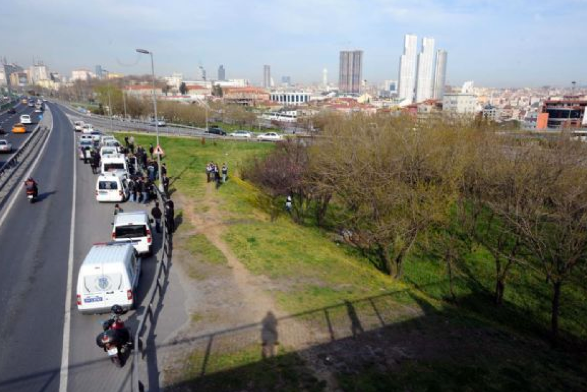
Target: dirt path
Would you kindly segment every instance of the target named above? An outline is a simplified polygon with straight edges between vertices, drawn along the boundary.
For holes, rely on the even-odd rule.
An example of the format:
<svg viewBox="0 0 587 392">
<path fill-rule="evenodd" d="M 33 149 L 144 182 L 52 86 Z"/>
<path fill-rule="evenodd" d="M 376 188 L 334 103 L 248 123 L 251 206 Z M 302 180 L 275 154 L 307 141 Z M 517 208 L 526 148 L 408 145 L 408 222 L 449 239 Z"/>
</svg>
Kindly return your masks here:
<svg viewBox="0 0 587 392">
<path fill-rule="evenodd" d="M 204 197 L 196 201 L 190 200 L 182 195 L 175 195 L 178 207 L 183 211 L 183 219 L 189 223 L 189 230 L 183 232 L 181 236 L 186 240 L 191 236 L 201 234 L 225 256 L 229 267 L 222 267 L 196 260 L 188 252 L 176 251 L 173 257 L 182 270 L 184 291 L 189 294 L 185 310 L 193 316 L 190 324 L 183 329 L 177 338 L 179 342 L 208 333 L 214 335 L 214 345 L 216 356 L 221 356 L 252 344 L 260 345 L 262 336 L 266 333 L 265 322 L 270 311 L 277 319 L 281 319 L 276 327 L 279 344 L 274 348 L 283 347 L 289 352 L 294 351 L 299 353 L 318 379 L 326 382 L 328 390 L 337 390 L 334 378 L 327 369 L 314 367 L 312 358 L 305 358 L 304 350 L 312 346 L 315 342 L 328 338 L 324 334 L 295 319 L 291 318 L 282 319 L 288 314 L 279 309 L 267 288 L 272 285 L 266 277 L 252 275 L 239 260 L 222 237 L 227 224 L 221 208 L 221 199 L 217 198 L 214 183 L 207 183 Z M 191 344 L 190 350 L 198 350 L 198 344 L 203 351 L 205 341 Z M 245 326 L 243 330 L 226 333 L 227 330 L 239 329 Z M 207 358 L 203 361 L 213 363 L 213 359 Z M 263 325 L 261 331 L 258 322 Z"/>
</svg>

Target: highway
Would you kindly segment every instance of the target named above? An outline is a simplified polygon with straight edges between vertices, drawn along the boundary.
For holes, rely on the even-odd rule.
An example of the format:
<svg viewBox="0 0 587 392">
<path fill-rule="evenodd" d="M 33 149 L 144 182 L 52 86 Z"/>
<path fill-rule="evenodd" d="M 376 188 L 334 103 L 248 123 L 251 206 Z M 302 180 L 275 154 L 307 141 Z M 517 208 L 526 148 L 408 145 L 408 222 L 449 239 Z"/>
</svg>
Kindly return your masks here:
<svg viewBox="0 0 587 392">
<path fill-rule="evenodd" d="M 31 205 L 19 191 L 17 199 L 0 228 L 0 348 L 0 391 L 60 391 L 60 382 L 66 382 L 67 388 L 61 385 L 61 391 L 130 391 L 130 362 L 122 369 L 116 368 L 101 349 L 96 346 L 95 339 L 108 315 L 81 315 L 76 311 L 75 288 L 79 268 L 92 243 L 109 241 L 114 205 L 96 203 L 94 194 L 96 177 L 87 166 L 75 156 L 75 135 L 69 120 L 57 104 L 49 104 L 53 115 L 54 127 L 46 148 L 33 174 L 40 185 L 40 201 Z M 153 279 L 156 261 L 154 257 L 143 259 L 143 271 L 137 295 L 139 303 L 144 299 Z M 71 234 L 73 235 L 72 284 L 71 291 L 67 293 L 67 282 Z M 63 329 L 66 294 L 71 300 L 71 321 L 68 328 Z M 136 315 L 132 311 L 122 316 L 133 333 L 137 326 Z M 136 204 L 126 203 L 121 206 L 127 211 L 150 208 Z M 67 361 L 66 371 L 61 373 L 63 347 L 69 348 L 65 354 Z M 74 227 L 71 226 L 72 206 L 75 206 Z M 156 237 L 154 243 L 156 252 L 161 241 Z"/>
<path fill-rule="evenodd" d="M 19 104 L 15 106 L 17 114 L 11 114 L 6 111 L 0 114 L 0 126 L 2 126 L 6 133 L 5 135 L 0 135 L 0 139 L 4 139 L 11 143 L 14 151 L 10 154 L 0 154 L 0 166 L 4 164 L 28 137 L 31 133 L 23 134 L 12 134 L 12 129 L 13 125 L 20 122 L 20 116 L 23 114 L 30 114 L 33 124 L 26 125 L 27 131 L 31 131 L 36 127 L 38 120 L 38 113 L 34 113 L 34 108 L 19 103 Z"/>
</svg>

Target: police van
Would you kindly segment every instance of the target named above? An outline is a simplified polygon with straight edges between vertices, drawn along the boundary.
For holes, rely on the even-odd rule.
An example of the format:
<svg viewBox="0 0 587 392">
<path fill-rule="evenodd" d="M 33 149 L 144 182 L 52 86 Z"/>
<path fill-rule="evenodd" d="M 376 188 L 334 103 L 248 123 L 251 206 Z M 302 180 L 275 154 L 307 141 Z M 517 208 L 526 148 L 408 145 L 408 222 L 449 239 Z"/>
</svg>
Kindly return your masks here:
<svg viewBox="0 0 587 392">
<path fill-rule="evenodd" d="M 127 175 L 125 171 L 113 171 L 104 173 L 97 178 L 95 194 L 97 202 L 122 202 L 128 199 L 130 194 Z"/>
<path fill-rule="evenodd" d="M 101 161 L 101 173 L 104 174 L 109 172 L 118 171 L 123 171 L 128 173 L 128 165 L 127 160 L 124 154 L 112 154 L 104 157 Z"/>
<path fill-rule="evenodd" d="M 95 244 L 87 254 L 80 268 L 78 276 L 76 297 L 78 310 L 83 313 L 104 313 L 109 312 L 112 305 L 116 304 L 127 310 L 133 308 L 136 290 L 138 286 L 141 269 L 141 259 L 136 253 L 131 243 L 107 243 L 103 244 Z"/>
</svg>

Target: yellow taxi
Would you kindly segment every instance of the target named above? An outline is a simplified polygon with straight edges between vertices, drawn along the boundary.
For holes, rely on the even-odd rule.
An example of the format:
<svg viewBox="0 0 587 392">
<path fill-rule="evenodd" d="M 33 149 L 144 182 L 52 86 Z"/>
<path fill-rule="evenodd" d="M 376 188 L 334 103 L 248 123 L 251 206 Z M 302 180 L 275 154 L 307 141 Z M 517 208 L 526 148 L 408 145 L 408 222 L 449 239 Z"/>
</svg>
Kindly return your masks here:
<svg viewBox="0 0 587 392">
<path fill-rule="evenodd" d="M 21 124 L 22 123 L 18 123 L 14 125 L 12 129 L 12 133 L 26 133 L 26 129 L 25 125 Z"/>
</svg>

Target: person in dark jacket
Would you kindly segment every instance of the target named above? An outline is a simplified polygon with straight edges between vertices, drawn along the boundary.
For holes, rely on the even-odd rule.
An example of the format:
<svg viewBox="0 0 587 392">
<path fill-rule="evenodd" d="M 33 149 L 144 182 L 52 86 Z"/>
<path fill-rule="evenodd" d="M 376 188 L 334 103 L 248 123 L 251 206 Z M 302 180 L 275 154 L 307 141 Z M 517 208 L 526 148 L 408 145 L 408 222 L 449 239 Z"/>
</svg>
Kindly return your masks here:
<svg viewBox="0 0 587 392">
<path fill-rule="evenodd" d="M 153 157 L 154 149 L 152 142 L 149 147 L 150 158 L 152 161 Z"/>
<path fill-rule="evenodd" d="M 174 204 L 172 200 L 170 199 L 169 198 L 165 204 L 165 212 L 166 224 L 170 233 L 173 233 L 175 229 L 174 212 Z"/>
<path fill-rule="evenodd" d="M 155 221 L 156 225 L 156 229 L 157 233 L 161 233 L 161 224 L 162 212 L 160 208 L 159 207 L 159 202 L 156 202 L 154 207 L 152 208 L 151 213 L 151 214 Z"/>
<path fill-rule="evenodd" d="M 165 175 L 163 175 L 162 180 L 163 187 L 165 195 L 168 196 L 169 196 L 169 186 L 170 182 L 169 177 L 168 177 Z"/>
</svg>

